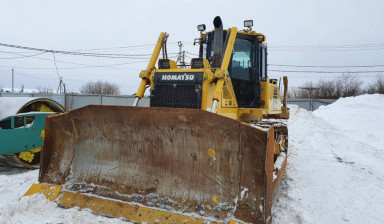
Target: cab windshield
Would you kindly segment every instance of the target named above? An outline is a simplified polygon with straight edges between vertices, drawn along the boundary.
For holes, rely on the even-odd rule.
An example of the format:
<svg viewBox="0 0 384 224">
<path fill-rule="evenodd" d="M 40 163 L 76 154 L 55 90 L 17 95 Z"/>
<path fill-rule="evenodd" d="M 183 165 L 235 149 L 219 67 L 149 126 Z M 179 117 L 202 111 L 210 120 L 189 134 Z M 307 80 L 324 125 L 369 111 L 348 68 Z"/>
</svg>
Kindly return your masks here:
<svg viewBox="0 0 384 224">
<path fill-rule="evenodd" d="M 235 43 L 230 64 L 228 68 L 229 75 L 234 78 L 246 80 L 250 80 L 251 78 L 249 74 L 249 70 L 253 65 L 252 59 L 253 49 L 253 42 L 248 39 L 244 39 L 241 37 L 246 35 L 238 34 Z M 201 53 L 200 57 L 207 58 L 211 64 L 213 57 L 213 50 L 214 36 L 213 32 L 208 34 L 203 42 Z M 225 46 L 227 31 L 223 31 L 223 54 L 225 51 Z"/>
<path fill-rule="evenodd" d="M 255 36 L 237 33 L 236 39 L 228 68 L 228 74 L 231 78 L 232 83 L 239 107 L 257 107 L 259 103 L 260 80 L 265 79 L 267 75 L 266 68 L 267 63 L 266 60 L 266 48 L 264 44 L 256 40 Z M 214 35 L 211 31 L 204 39 L 200 49 L 200 57 L 207 58 L 211 64 L 213 57 Z M 227 33 L 227 31 L 223 31 L 223 53 L 225 52 L 225 48 Z"/>
</svg>

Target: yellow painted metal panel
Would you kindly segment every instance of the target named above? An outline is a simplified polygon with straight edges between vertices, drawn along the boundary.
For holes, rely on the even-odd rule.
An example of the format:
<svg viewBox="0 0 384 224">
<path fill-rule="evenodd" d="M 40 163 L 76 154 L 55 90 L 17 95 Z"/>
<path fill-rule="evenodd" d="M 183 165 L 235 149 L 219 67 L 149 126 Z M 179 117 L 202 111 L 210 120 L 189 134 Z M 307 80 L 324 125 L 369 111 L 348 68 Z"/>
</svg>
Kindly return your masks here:
<svg viewBox="0 0 384 224">
<path fill-rule="evenodd" d="M 191 223 L 204 224 L 207 220 L 200 218 L 158 209 L 156 209 L 120 201 L 116 200 L 81 194 L 62 190 L 62 186 L 45 184 L 33 184 L 23 197 L 39 193 L 43 193 L 48 200 L 55 201 L 61 206 L 66 207 L 73 207 L 86 208 L 90 209 L 95 213 L 113 217 L 121 217 L 128 221 L 139 223 L 181 223 Z M 234 220 L 230 220 L 229 223 L 233 224 L 242 223 Z M 212 221 L 211 224 L 218 224 L 223 222 L 216 222 Z"/>
<path fill-rule="evenodd" d="M 158 69 L 157 68 L 156 73 L 165 73 L 180 72 L 204 72 L 204 69 Z"/>
<path fill-rule="evenodd" d="M 227 44 L 225 53 L 223 59 L 221 69 L 222 69 L 226 72 L 228 68 L 232 54 L 233 49 L 237 33 L 237 28 L 235 27 L 230 29 L 230 35 L 228 39 L 228 44 Z"/>
<path fill-rule="evenodd" d="M 41 193 L 45 195 L 48 200 L 54 201 L 58 196 L 62 187 L 62 186 L 57 185 L 39 184 L 33 184 L 23 196 L 27 196 L 39 193 Z"/>
<path fill-rule="evenodd" d="M 280 93 L 277 84 L 274 84 L 270 83 L 270 79 L 268 77 L 265 82 L 261 82 L 260 85 L 261 92 L 260 97 L 261 101 L 265 102 L 263 103 L 265 104 L 261 107 L 268 110 L 268 114 L 274 114 L 281 113 L 281 102 Z"/>
<path fill-rule="evenodd" d="M 162 45 L 164 37 L 168 34 L 164 32 L 160 33 L 160 34 L 156 45 L 146 70 L 141 71 L 140 76 L 142 79 L 141 83 L 135 96 L 141 99 L 144 95 L 146 89 L 146 85 L 151 83 L 150 82 L 149 77 L 153 69 L 155 69 L 155 65 L 161 50 Z"/>
<path fill-rule="evenodd" d="M 138 90 L 136 94 L 136 97 L 139 97 L 141 99 L 144 95 L 146 89 L 147 81 L 144 79 L 143 78 L 139 86 Z"/>
<path fill-rule="evenodd" d="M 154 50 L 149 63 L 147 67 L 147 71 L 149 71 L 155 68 L 155 65 L 161 50 L 162 45 L 164 37 L 168 33 L 162 32 L 160 34 Z"/>
<path fill-rule="evenodd" d="M 152 208 L 144 207 L 137 205 L 133 204 L 129 204 L 124 202 L 91 196 L 70 192 L 64 190 L 62 197 L 60 197 L 58 204 L 65 207 L 72 207 L 89 208 L 95 213 L 103 214 L 108 216 L 117 217 L 123 217 L 125 220 L 137 223 L 143 223 L 141 222 L 152 223 L 192 223 L 203 224 L 204 220 L 200 218 L 195 218 L 193 217 Z M 213 224 L 218 222 L 210 222 Z"/>
</svg>

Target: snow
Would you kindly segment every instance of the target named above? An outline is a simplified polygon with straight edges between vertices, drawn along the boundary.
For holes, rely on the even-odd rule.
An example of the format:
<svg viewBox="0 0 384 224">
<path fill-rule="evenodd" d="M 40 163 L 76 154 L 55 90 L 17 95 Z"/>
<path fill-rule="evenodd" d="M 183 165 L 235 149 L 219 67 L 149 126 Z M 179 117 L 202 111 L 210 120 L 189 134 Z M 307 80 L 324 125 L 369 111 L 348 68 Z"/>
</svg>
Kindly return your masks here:
<svg viewBox="0 0 384 224">
<path fill-rule="evenodd" d="M 378 94 L 372 95 L 364 95 L 357 97 L 344 98 L 339 100 L 332 104 L 332 107 L 321 107 L 313 113 L 314 115 L 322 118 L 334 126 L 337 126 L 339 130 L 350 136 L 351 138 L 358 139 L 371 145 L 377 147 L 383 147 L 384 143 L 383 121 L 384 121 L 383 115 L 384 107 L 384 95 Z"/>
<path fill-rule="evenodd" d="M 364 95 L 339 100 L 333 104 L 320 108 L 312 113 L 294 106 L 291 107 L 291 118 L 289 122 L 289 141 L 290 147 L 287 171 L 279 190 L 273 206 L 273 219 L 275 224 L 296 223 L 384 223 L 384 217 L 381 213 L 384 209 L 384 146 L 381 144 L 384 132 L 384 119 L 382 115 L 384 108 L 384 95 Z"/>
<path fill-rule="evenodd" d="M 3 88 L 3 90 L 4 92 L 17 93 L 37 93 L 40 91 L 37 89 L 27 89 L 23 88 L 25 89 L 14 88 L 14 91 L 12 92 L 12 88 Z"/>
<path fill-rule="evenodd" d="M 240 198 L 241 200 L 245 197 L 244 196 L 248 190 L 249 189 L 245 187 L 241 187 L 242 190 L 240 194 Z"/>
<path fill-rule="evenodd" d="M 14 169 L 10 170 L 0 166 L 0 224 L 17 224 L 64 223 L 109 223 L 113 224 L 124 223 L 121 219 L 111 218 L 93 214 L 87 210 L 80 210 L 76 208 L 65 209 L 58 207 L 55 203 L 48 200 L 42 195 L 36 195 L 20 198 L 28 189 L 32 184 L 37 182 L 38 174 L 39 170 L 28 171 L 20 169 Z"/>
<path fill-rule="evenodd" d="M 384 109 L 384 95 L 375 94 L 341 99 L 330 105 L 322 107 L 312 113 L 291 104 L 291 118 L 288 123 L 289 129 L 289 146 L 287 170 L 274 202 L 272 210 L 274 224 L 307 223 L 319 224 L 326 223 L 384 223 L 384 216 L 380 214 L 384 209 L 384 148 L 383 144 L 384 120 L 382 113 Z M 32 184 L 37 182 L 38 171 L 28 171 L 16 169 L 7 169 L 0 167 L 0 223 L 124 223 L 118 218 L 109 218 L 93 214 L 87 210 L 80 210 L 76 208 L 64 209 L 38 195 L 20 198 Z M 241 195 L 246 197 L 248 189 L 243 188 Z"/>
</svg>

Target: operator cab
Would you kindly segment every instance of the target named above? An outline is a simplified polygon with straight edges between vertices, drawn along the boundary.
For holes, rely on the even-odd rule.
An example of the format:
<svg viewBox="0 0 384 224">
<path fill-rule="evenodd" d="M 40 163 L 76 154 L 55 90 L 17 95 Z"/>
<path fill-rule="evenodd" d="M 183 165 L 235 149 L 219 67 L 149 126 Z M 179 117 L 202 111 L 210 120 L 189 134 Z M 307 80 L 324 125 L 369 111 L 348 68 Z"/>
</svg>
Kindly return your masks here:
<svg viewBox="0 0 384 224">
<path fill-rule="evenodd" d="M 251 108 L 255 108 L 259 107 L 260 101 L 260 81 L 266 80 L 267 76 L 267 46 L 262 42 L 266 39 L 264 35 L 255 32 L 250 29 L 238 31 L 235 42 L 231 60 L 228 69 L 229 75 L 231 79 L 239 107 Z M 213 56 L 214 32 L 212 31 L 207 34 L 201 41 L 199 57 L 208 59 L 212 63 Z M 229 31 L 225 30 L 223 32 L 223 40 L 225 40 Z M 225 52 L 226 41 L 223 41 L 223 48 Z"/>
</svg>

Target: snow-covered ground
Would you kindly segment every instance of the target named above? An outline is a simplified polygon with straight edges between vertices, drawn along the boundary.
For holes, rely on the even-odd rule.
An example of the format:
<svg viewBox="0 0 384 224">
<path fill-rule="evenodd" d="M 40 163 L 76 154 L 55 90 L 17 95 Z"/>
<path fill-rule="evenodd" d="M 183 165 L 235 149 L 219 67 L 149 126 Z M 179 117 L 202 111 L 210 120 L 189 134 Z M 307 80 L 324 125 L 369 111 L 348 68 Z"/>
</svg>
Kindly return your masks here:
<svg viewBox="0 0 384 224">
<path fill-rule="evenodd" d="M 59 207 L 53 202 L 47 201 L 43 195 L 35 195 L 27 197 L 23 197 L 19 202 L 19 200 L 32 184 L 37 182 L 38 174 L 39 170 L 27 171 L 19 169 L 11 169 L 0 166 L 0 224 L 32 224 L 55 223 L 71 223 L 75 224 L 80 223 L 128 223 L 116 218 L 110 218 L 92 214 L 91 212 L 84 210 L 79 210 L 75 208 L 65 209 Z"/>
<path fill-rule="evenodd" d="M 369 224 L 384 223 L 384 157 L 384 119 L 383 115 L 384 107 L 384 95 L 363 95 L 363 96 L 341 99 L 330 105 L 320 108 L 312 113 L 294 106 L 291 110 L 291 118 L 289 122 L 289 141 L 290 146 L 289 159 L 286 175 L 281 185 L 273 207 L 273 218 L 275 224 L 300 223 L 344 223 Z"/>
<path fill-rule="evenodd" d="M 381 213 L 384 209 L 384 119 L 383 115 L 384 107 L 384 95 L 375 94 L 341 99 L 330 105 L 320 108 L 312 113 L 294 106 L 291 107 L 291 118 L 289 122 L 289 141 L 290 147 L 287 171 L 273 205 L 273 224 L 306 223 L 357 223 L 384 223 L 384 217 Z M 23 198 L 18 200 L 34 182 L 37 182 L 38 171 L 24 171 L 17 169 L 7 169 L 0 167 L 0 223 L 124 223 L 119 219 L 114 219 L 95 215 L 85 210 L 80 211 L 75 208 L 69 209 L 64 209 L 38 195 Z"/>
</svg>

